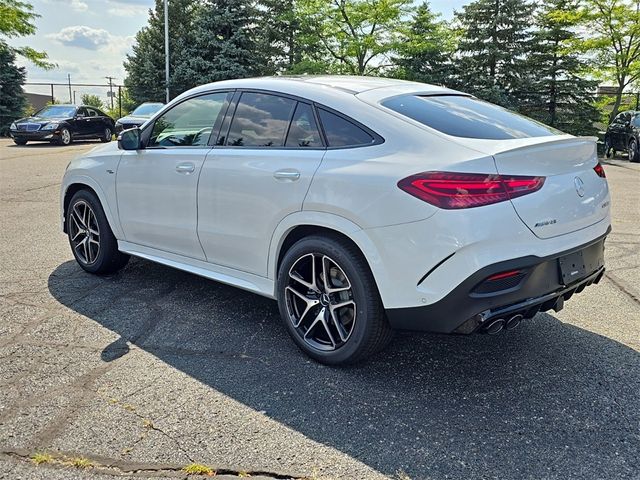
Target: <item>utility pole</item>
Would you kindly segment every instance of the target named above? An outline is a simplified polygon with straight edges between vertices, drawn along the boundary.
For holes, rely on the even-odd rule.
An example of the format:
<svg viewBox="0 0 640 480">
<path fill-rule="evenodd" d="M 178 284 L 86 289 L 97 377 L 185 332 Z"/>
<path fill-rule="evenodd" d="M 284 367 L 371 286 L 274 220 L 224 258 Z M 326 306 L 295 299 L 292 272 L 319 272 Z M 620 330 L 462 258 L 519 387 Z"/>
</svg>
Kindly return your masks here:
<svg viewBox="0 0 640 480">
<path fill-rule="evenodd" d="M 164 17 L 165 39 L 165 71 L 166 93 L 166 103 L 169 103 L 170 99 L 169 82 L 170 75 L 169 70 L 169 30 L 168 7 L 168 0 L 164 0 Z"/>
<path fill-rule="evenodd" d="M 73 90 L 73 104 L 76 104 L 76 92 L 77 91 Z"/>
<path fill-rule="evenodd" d="M 111 100 L 111 110 L 115 109 L 114 108 L 114 98 L 113 85 L 113 81 L 114 77 L 108 76 L 104 78 L 106 78 L 109 82 L 109 88 L 110 88 L 109 92 L 109 96 Z"/>
<path fill-rule="evenodd" d="M 69 98 L 69 103 L 73 103 L 72 98 L 72 91 L 71 87 L 70 74 L 68 74 L 68 80 Z"/>
</svg>

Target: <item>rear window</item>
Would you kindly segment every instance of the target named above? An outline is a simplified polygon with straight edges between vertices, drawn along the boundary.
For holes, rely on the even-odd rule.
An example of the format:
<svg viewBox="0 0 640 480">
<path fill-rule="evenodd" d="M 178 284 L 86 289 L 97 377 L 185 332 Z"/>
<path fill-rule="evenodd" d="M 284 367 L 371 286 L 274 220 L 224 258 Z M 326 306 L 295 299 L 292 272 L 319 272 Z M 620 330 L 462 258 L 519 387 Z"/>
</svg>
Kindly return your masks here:
<svg viewBox="0 0 640 480">
<path fill-rule="evenodd" d="M 472 97 L 455 95 L 429 96 L 406 95 L 392 98 L 382 102 L 383 106 L 446 134 L 459 137 L 498 140 L 548 136 L 561 134 L 561 132 L 529 118 L 508 110 Z"/>
</svg>

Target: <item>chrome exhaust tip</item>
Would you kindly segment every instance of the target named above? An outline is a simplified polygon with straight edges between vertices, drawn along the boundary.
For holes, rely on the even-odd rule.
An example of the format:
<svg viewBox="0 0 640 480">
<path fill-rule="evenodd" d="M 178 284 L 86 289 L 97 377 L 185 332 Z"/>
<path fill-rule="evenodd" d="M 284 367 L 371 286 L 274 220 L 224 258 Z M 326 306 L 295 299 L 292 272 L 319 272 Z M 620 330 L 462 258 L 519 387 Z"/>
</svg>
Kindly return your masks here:
<svg viewBox="0 0 640 480">
<path fill-rule="evenodd" d="M 485 327 L 484 332 L 490 335 L 494 335 L 497 334 L 502 331 L 505 325 L 505 320 L 503 319 L 497 319 L 492 321 Z"/>
<path fill-rule="evenodd" d="M 507 320 L 506 324 L 504 326 L 505 330 L 511 330 L 515 328 L 520 325 L 520 324 L 523 319 L 523 315 L 519 314 L 516 314 Z"/>
</svg>

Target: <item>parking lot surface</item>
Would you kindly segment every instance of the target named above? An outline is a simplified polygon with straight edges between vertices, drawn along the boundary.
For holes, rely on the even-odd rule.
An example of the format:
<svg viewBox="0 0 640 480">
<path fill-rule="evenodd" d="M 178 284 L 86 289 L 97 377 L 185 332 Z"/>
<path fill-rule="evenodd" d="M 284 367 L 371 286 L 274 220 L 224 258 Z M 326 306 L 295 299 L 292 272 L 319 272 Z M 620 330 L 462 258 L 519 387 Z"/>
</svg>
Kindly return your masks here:
<svg viewBox="0 0 640 480">
<path fill-rule="evenodd" d="M 617 159 L 605 165 L 613 196 L 613 231 L 606 243 L 607 274 L 602 282 L 570 300 L 559 314 L 541 314 L 512 331 L 496 336 L 449 336 L 399 333 L 389 348 L 368 363 L 348 368 L 331 368 L 314 363 L 300 353 L 287 336 L 273 301 L 143 260 L 133 259 L 123 271 L 108 277 L 90 276 L 77 266 L 59 226 L 59 184 L 68 160 L 96 145 L 89 142 L 62 148 L 46 145 L 19 147 L 0 139 L 0 479 L 106 479 L 121 475 L 185 477 L 184 466 L 195 463 L 208 465 L 223 478 L 249 474 L 256 478 L 567 479 L 639 479 L 640 471 L 640 165 Z M 36 453 L 52 455 L 37 467 L 29 458 Z"/>
</svg>

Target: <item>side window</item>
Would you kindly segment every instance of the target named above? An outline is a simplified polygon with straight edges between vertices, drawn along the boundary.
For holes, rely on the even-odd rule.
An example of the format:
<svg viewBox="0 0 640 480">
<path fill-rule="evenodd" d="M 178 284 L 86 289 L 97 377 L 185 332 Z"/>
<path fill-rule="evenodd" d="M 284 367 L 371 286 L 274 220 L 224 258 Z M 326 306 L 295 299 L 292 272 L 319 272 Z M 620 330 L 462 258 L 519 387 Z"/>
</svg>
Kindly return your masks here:
<svg viewBox="0 0 640 480">
<path fill-rule="evenodd" d="M 634 126 L 640 128 L 640 115 L 636 115 L 634 118 L 633 123 Z"/>
<path fill-rule="evenodd" d="M 153 127 L 148 146 L 153 147 L 174 147 L 203 146 L 207 145 L 211 133 L 217 120 L 224 114 L 223 107 L 229 94 L 225 92 L 204 95 L 188 99 L 172 108 L 157 119 Z"/>
<path fill-rule="evenodd" d="M 286 134 L 296 101 L 287 98 L 269 94 L 245 92 L 240 97 L 230 128 L 226 145 L 230 146 L 265 147 L 280 147 L 284 145 Z"/>
<path fill-rule="evenodd" d="M 312 108 L 309 104 L 303 103 L 298 103 L 290 125 L 285 146 L 290 147 L 322 147 L 322 143 Z"/>
<path fill-rule="evenodd" d="M 98 114 L 94 109 L 88 108 L 87 109 L 89 118 L 90 117 L 97 117 L 98 115 Z"/>
<path fill-rule="evenodd" d="M 88 117 L 88 113 L 86 109 L 83 107 L 82 107 L 78 109 L 76 115 L 79 116 L 84 117 Z"/>
<path fill-rule="evenodd" d="M 328 147 L 343 147 L 368 145 L 374 143 L 375 139 L 367 132 L 358 126 L 342 117 L 332 113 L 323 109 L 318 109 L 319 115 L 328 143 Z"/>
</svg>

